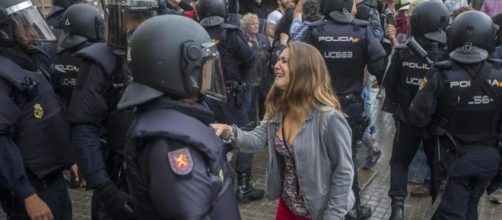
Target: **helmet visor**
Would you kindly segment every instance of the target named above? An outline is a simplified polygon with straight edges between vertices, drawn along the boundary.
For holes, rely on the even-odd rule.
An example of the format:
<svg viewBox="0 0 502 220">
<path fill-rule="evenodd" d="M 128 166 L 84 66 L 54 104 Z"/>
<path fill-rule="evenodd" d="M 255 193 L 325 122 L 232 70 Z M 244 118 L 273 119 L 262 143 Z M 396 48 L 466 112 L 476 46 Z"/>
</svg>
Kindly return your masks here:
<svg viewBox="0 0 502 220">
<path fill-rule="evenodd" d="M 32 3 L 31 1 L 26 1 L 19 4 L 10 7 L 6 9 L 7 14 L 10 15 L 12 20 L 15 25 L 16 29 L 16 36 L 18 39 L 28 43 L 37 42 L 52 42 L 56 41 L 56 38 L 42 16 L 37 9 Z"/>
<path fill-rule="evenodd" d="M 105 24 L 106 22 L 105 36 L 107 40 L 111 45 L 124 48 L 127 47 L 128 41 L 128 37 L 130 37 L 139 24 L 151 17 L 157 15 L 158 2 L 154 0 L 130 0 L 126 1 L 108 0 L 105 3 Z"/>
<path fill-rule="evenodd" d="M 220 56 L 216 44 L 210 42 L 202 45 L 203 49 L 204 57 L 202 62 L 201 75 L 201 87 L 200 92 L 207 97 L 218 101 L 227 102 L 225 83 L 224 82 Z"/>
</svg>

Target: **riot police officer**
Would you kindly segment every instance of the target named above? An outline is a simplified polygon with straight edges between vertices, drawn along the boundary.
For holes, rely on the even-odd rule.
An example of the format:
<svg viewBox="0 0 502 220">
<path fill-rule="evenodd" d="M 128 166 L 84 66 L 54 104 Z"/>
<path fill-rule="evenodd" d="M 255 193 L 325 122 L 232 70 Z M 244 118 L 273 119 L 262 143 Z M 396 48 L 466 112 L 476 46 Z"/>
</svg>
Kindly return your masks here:
<svg viewBox="0 0 502 220">
<path fill-rule="evenodd" d="M 74 161 L 69 142 L 69 136 L 67 124 L 47 76 L 40 67 L 40 61 L 32 49 L 34 42 L 50 42 L 56 40 L 49 27 L 30 0 L 2 0 L 0 4 L 0 139 L 0 153 L 2 157 L 0 164 L 0 200 L 7 219 L 71 219 L 71 203 L 62 174 L 62 170 L 70 168 Z"/>
<path fill-rule="evenodd" d="M 432 139 L 429 130 L 417 127 L 410 116 L 409 107 L 412 100 L 418 90 L 420 83 L 429 67 L 425 59 L 416 55 L 405 44 L 395 46 L 394 53 L 384 83 L 386 94 L 383 110 L 393 114 L 396 125 L 396 131 L 390 164 L 391 168 L 389 196 L 392 198 L 392 208 L 391 219 L 404 219 L 404 201 L 407 195 L 407 188 L 408 168 L 422 142 L 426 150 L 430 154 L 430 147 Z M 445 31 L 449 21 L 449 12 L 443 3 L 436 1 L 429 1 L 418 5 L 411 15 L 410 20 L 411 34 L 421 47 L 425 49 L 434 60 L 445 59 L 446 54 L 446 36 Z"/>
<path fill-rule="evenodd" d="M 71 6 L 73 4 L 73 0 L 53 0 L 52 3 L 52 7 L 47 18 L 47 22 L 52 28 L 57 29 L 62 29 L 63 23 L 63 14 L 67 8 Z"/>
<path fill-rule="evenodd" d="M 468 11 L 456 17 L 446 31 L 449 54 L 450 59 L 436 64 L 430 70 L 431 74 L 427 74 L 420 89 L 413 100 L 410 109 L 411 114 L 418 119 L 417 124 L 422 126 L 431 123 L 432 129 L 437 137 L 437 145 L 434 150 L 434 185 L 435 191 L 433 195 L 434 203 L 435 219 L 478 219 L 478 206 L 479 200 L 490 180 L 497 172 L 500 157 L 496 148 L 500 136 L 501 114 L 501 84 L 502 76 L 501 61 L 488 59 L 488 54 L 493 51 L 497 28 L 486 14 L 476 11 Z"/>
<path fill-rule="evenodd" d="M 215 120 L 211 110 L 202 103 L 203 97 L 220 101 L 226 97 L 218 50 L 203 27 L 192 20 L 182 16 L 170 15 L 163 15 L 148 20 L 142 24 L 134 34 L 131 43 L 131 69 L 134 80 L 127 88 L 118 105 L 119 109 L 137 105 L 138 116 L 128 135 L 129 141 L 126 148 L 127 179 L 136 204 L 136 211 L 140 219 L 240 219 L 238 208 L 233 190 L 231 171 L 225 155 L 223 143 L 214 133 L 208 125 Z"/>
<path fill-rule="evenodd" d="M 348 115 L 348 122 L 352 129 L 353 141 L 353 155 L 354 165 L 356 166 L 357 149 L 355 145 L 356 141 L 361 139 L 367 123 L 363 117 L 363 104 L 360 96 L 364 86 L 364 76 L 365 66 L 367 66 L 369 72 L 375 75 L 380 83 L 384 71 L 386 54 L 378 39 L 374 35 L 370 29 L 367 21 L 355 19 L 351 13 L 354 4 L 354 0 L 325 0 L 321 3 L 322 11 L 326 16 L 327 20 L 316 22 L 310 25 L 303 40 L 315 46 L 324 56 L 332 81 L 333 88 L 338 96 L 341 100 L 344 110 Z M 360 190 L 357 178 L 357 171 L 354 179 L 353 190 L 356 197 L 356 203 L 353 209 L 346 217 L 350 219 L 363 219 L 371 216 L 371 210 L 369 207 L 361 206 L 359 194 Z"/>
<path fill-rule="evenodd" d="M 76 82 L 80 69 L 80 64 L 81 60 L 78 57 L 72 56 L 72 54 L 95 43 L 99 42 L 103 40 L 102 33 L 103 33 L 104 21 L 98 10 L 94 7 L 87 4 L 76 4 L 71 6 L 64 12 L 63 17 L 64 22 L 62 28 L 64 31 L 64 37 L 58 44 L 58 48 L 57 57 L 54 63 L 54 70 L 56 74 L 56 84 L 55 89 L 62 99 L 63 106 L 67 108 L 69 104 L 72 92 Z"/>
<path fill-rule="evenodd" d="M 92 219 L 101 219 L 110 217 L 114 219 L 130 219 L 134 218 L 129 198 L 126 192 L 127 186 L 123 172 L 123 150 L 127 130 L 134 116 L 131 111 L 120 111 L 116 109 L 116 105 L 125 87 L 132 80 L 127 65 L 127 43 L 134 29 L 143 21 L 157 13 L 158 0 L 132 0 L 128 1 L 114 0 L 108 0 L 104 2 L 105 11 L 105 35 L 106 43 L 96 43 L 79 51 L 74 55 L 82 60 L 80 64 L 80 70 L 75 88 L 72 95 L 68 111 L 69 120 L 72 124 L 71 131 L 72 143 L 77 148 L 78 154 L 77 162 L 80 166 L 87 183 L 87 188 L 94 190 L 92 205 Z"/>
<path fill-rule="evenodd" d="M 217 44 L 218 50 L 221 55 L 222 66 L 226 87 L 229 95 L 227 103 L 211 101 L 210 99 L 206 102 L 215 113 L 216 121 L 228 124 L 235 124 L 240 127 L 248 125 L 247 130 L 253 129 L 249 126 L 250 121 L 248 115 L 247 110 L 244 105 L 244 97 L 248 91 L 247 85 L 243 81 L 247 74 L 253 67 L 255 60 L 255 53 L 247 43 L 242 32 L 238 27 L 225 23 L 225 20 L 228 16 L 227 0 L 200 0 L 197 4 L 197 12 L 200 19 L 200 24 L 206 29 L 210 36 Z M 248 153 L 237 153 L 236 164 L 236 171 L 238 175 L 238 190 L 237 194 L 239 201 L 243 202 L 262 198 L 264 194 L 263 190 L 253 188 L 250 183 L 251 177 L 252 158 L 254 154 Z"/>
</svg>

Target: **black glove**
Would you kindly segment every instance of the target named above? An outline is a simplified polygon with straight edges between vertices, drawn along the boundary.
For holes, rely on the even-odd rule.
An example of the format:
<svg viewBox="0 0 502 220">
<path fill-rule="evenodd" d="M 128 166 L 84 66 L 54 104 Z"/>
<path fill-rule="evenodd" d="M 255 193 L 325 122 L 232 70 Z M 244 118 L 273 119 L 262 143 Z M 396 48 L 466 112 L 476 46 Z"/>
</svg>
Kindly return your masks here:
<svg viewBox="0 0 502 220">
<path fill-rule="evenodd" d="M 119 220 L 132 220 L 136 219 L 131 200 L 130 196 L 125 192 L 119 189 L 116 185 L 111 182 L 103 184 L 96 188 L 95 192 L 100 199 L 104 204 L 106 208 L 108 213 L 113 219 Z"/>
</svg>

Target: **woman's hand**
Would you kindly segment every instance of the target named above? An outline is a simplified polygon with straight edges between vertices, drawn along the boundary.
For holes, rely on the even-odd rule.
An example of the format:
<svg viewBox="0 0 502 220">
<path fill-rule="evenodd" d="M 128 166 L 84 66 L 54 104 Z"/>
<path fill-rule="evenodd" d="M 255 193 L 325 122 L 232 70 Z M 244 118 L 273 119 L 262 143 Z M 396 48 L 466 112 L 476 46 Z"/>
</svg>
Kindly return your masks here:
<svg viewBox="0 0 502 220">
<path fill-rule="evenodd" d="M 220 137 L 224 139 L 230 139 L 233 135 L 232 129 L 229 125 L 225 124 L 213 123 L 214 124 L 210 124 L 210 125 L 213 129 L 218 137 Z"/>
</svg>

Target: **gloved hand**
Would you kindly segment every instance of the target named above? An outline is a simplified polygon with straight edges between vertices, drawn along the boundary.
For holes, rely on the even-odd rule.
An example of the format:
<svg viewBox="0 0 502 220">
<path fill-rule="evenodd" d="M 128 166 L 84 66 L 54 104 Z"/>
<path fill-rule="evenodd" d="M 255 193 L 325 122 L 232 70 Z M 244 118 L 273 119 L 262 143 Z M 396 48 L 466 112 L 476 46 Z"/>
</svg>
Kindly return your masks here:
<svg viewBox="0 0 502 220">
<path fill-rule="evenodd" d="M 136 219 L 135 214 L 133 209 L 130 196 L 126 193 L 118 188 L 116 185 L 111 182 L 109 182 L 101 185 L 96 188 L 95 192 L 100 199 L 104 204 L 106 208 L 108 213 L 113 219 L 119 220 L 132 220 Z"/>
</svg>

